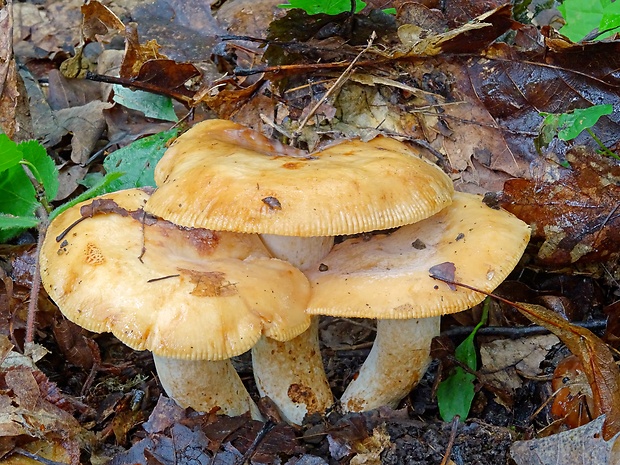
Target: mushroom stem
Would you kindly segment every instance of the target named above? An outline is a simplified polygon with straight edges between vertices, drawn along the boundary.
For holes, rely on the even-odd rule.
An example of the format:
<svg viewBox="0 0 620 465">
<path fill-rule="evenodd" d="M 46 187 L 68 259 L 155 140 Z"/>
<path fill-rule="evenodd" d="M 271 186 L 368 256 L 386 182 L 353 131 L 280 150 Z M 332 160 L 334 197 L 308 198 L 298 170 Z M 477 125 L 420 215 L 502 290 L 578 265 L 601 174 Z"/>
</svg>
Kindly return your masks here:
<svg viewBox="0 0 620 465">
<path fill-rule="evenodd" d="M 431 340 L 440 333 L 440 316 L 426 318 L 402 320 L 378 320 L 376 337 L 371 351 L 361 368 L 358 377 L 348 385 L 341 399 L 342 409 L 346 412 L 365 411 L 385 405 L 395 407 L 419 381 L 425 372 L 431 359 L 430 354 Z"/>
<path fill-rule="evenodd" d="M 197 360 L 185 360 L 162 357 L 153 354 L 156 368 L 160 382 L 168 396 L 172 398 L 183 408 L 190 407 L 197 411 L 209 412 L 218 407 L 220 413 L 230 416 L 241 415 L 249 411 L 253 419 L 261 420 L 262 417 L 256 405 L 251 398 L 230 360 L 215 361 Z"/>
<path fill-rule="evenodd" d="M 318 318 L 313 316 L 310 328 L 300 335 L 288 341 L 281 342 L 264 336 L 252 349 L 253 370 L 259 392 L 263 396 L 268 396 L 276 404 L 285 420 L 294 424 L 301 424 L 306 414 L 322 412 L 333 405 L 333 397 L 325 372 L 321 356 L 318 335 Z M 260 238 L 274 257 L 287 261 L 302 271 L 320 262 L 332 248 L 334 239 L 330 237 L 294 237 L 262 234 Z"/>
</svg>

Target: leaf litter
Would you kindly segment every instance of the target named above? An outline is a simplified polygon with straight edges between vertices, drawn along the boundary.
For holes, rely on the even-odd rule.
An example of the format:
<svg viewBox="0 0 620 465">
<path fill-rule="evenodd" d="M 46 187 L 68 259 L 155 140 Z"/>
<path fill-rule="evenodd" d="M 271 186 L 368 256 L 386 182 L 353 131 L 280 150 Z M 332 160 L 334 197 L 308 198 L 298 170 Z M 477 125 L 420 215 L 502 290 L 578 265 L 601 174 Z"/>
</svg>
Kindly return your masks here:
<svg viewBox="0 0 620 465">
<path fill-rule="evenodd" d="M 594 154 L 595 144 L 585 133 L 572 143 L 555 138 L 543 152 L 533 144 L 544 118 L 539 112 L 559 113 L 595 104 L 618 104 L 616 41 L 574 45 L 548 28 L 539 29 L 513 21 L 509 9 L 498 2 L 478 2 L 463 9 L 463 2 L 451 2 L 443 12 L 413 3 L 398 5 L 394 21 L 379 15 L 384 33 L 362 55 L 370 33 L 365 15 L 349 23 L 346 16 L 312 19 L 275 9 L 271 3 L 250 6 L 268 21 L 260 27 L 245 1 L 230 1 L 212 11 L 203 3 L 162 0 L 149 4 L 117 2 L 106 7 L 91 0 L 83 16 L 78 12 L 83 3 L 47 0 L 40 10 L 27 3 L 15 4 L 13 47 L 26 67 L 20 72 L 27 86 L 34 131 L 64 170 L 76 167 L 76 177 L 103 172 L 108 153 L 173 126 L 113 102 L 110 83 L 69 80 L 56 73 L 59 67 L 74 76 L 107 75 L 141 86 L 180 101 L 173 109 L 182 120 L 191 109 L 195 121 L 214 116 L 230 118 L 310 150 L 344 137 L 388 135 L 409 141 L 449 172 L 461 190 L 504 192 L 495 199 L 537 227 L 538 248 L 527 256 L 537 264 L 523 269 L 521 278 L 538 296 L 563 296 L 569 291 L 559 282 L 549 285 L 547 269 L 596 263 L 597 269 L 580 268 L 581 280 L 602 288 L 603 298 L 586 302 L 583 318 L 600 319 L 601 300 L 610 309 L 617 298 L 617 163 Z M 7 453 L 35 454 L 42 442 L 62 445 L 65 455 L 52 447 L 48 455 L 66 463 L 78 463 L 83 434 L 108 451 L 93 453 L 90 460 L 114 456 L 115 463 L 165 463 L 179 459 L 210 463 L 291 463 L 432 463 L 439 463 L 448 447 L 452 426 L 437 422 L 433 395 L 437 364 L 399 410 L 312 419 L 300 431 L 279 423 L 267 432 L 261 423 L 182 411 L 162 398 L 154 409 L 160 393 L 148 355 L 130 353 L 106 335 L 95 337 L 65 327 L 49 303 L 38 319 L 39 338 L 72 360 L 72 367 L 61 369 L 58 354 L 42 359 L 46 372 L 71 381 L 62 390 L 76 394 L 90 381 L 83 404 L 34 375 L 36 368 L 20 368 L 2 378 L 15 406 L 41 416 L 35 385 L 56 397 L 50 405 L 64 404 L 81 422 L 74 430 L 67 415 L 50 410 L 60 426 L 56 432 L 42 422 L 43 437 L 21 433 L 7 436 Z M 488 421 L 514 426 L 526 438 L 554 421 L 545 405 L 551 394 L 537 393 L 540 412 L 520 422 L 508 421 L 521 392 L 550 382 L 536 379 L 555 367 L 553 342 L 544 342 L 530 371 L 519 369 L 510 375 L 521 384 L 507 395 L 498 391 L 496 381 L 479 382 L 472 412 L 477 418 L 457 427 L 451 456 L 484 463 L 503 463 L 514 438 L 505 428 L 489 426 Z M 606 349 L 594 338 L 554 320 L 566 344 L 585 361 L 597 412 L 607 412 L 607 421 L 573 430 L 586 446 L 572 450 L 573 458 L 609 450 L 613 440 L 587 442 L 590 437 L 613 434 L 617 421 L 614 372 Z M 3 249 L 5 295 L 1 294 L 2 333 L 21 346 L 28 281 L 17 265 L 28 261 L 24 249 Z M 349 350 L 336 343 L 326 347 L 326 362 L 337 392 L 353 375 L 373 336 L 370 329 L 349 342 Z M 595 131 L 608 147 L 616 148 L 618 116 L 613 114 L 600 119 Z M 511 453 L 530 463 L 553 463 L 565 438 L 559 434 L 547 437 L 548 462 L 536 461 L 514 446 Z M 19 79 L 10 69 L 2 80 L 0 97 L 18 89 Z M 342 72 L 359 53 L 360 59 L 343 86 L 328 94 Z M 157 160 L 118 160 L 133 175 Z M 494 324 L 515 317 L 505 307 L 496 311 Z M 1 114 L 17 121 L 21 108 L 5 109 L 0 98 Z M 529 354 L 526 350 L 509 365 L 524 367 Z M 63 196 L 82 191 L 77 178 Z M 240 359 L 240 371 L 248 381 L 252 372 Z M 570 343 L 573 333 L 585 338 L 586 345 Z M 1 40 L 8 41 L 6 25 L 2 27 Z M 48 332 L 55 320 L 61 330 Z M 293 29 L 307 36 L 287 36 Z M 49 88 L 40 85 L 49 74 Z M 268 29 L 274 18 L 285 18 Z M 305 128 L 297 124 L 308 117 Z M 137 29 L 127 26 L 136 19 Z"/>
</svg>

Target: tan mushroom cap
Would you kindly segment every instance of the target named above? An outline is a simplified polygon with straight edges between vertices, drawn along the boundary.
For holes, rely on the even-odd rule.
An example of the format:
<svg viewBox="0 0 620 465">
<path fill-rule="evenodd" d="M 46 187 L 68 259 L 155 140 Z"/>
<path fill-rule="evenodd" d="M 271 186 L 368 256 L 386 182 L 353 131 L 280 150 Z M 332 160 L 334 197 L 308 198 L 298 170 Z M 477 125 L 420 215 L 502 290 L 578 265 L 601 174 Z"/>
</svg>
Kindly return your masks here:
<svg viewBox="0 0 620 465">
<path fill-rule="evenodd" d="M 42 280 L 49 295 L 58 305 L 65 316 L 80 326 L 95 332 L 110 331 L 127 345 L 138 350 L 147 349 L 158 355 L 172 358 L 222 360 L 249 350 L 263 334 L 278 340 L 287 340 L 303 332 L 309 325 L 309 317 L 303 313 L 309 297 L 309 285 L 304 275 L 287 262 L 271 258 L 258 236 L 179 227 L 167 221 L 145 216 L 142 209 L 149 196 L 144 190 L 133 189 L 105 195 L 98 199 L 111 199 L 130 214 L 125 216 L 116 212 L 95 215 L 69 227 L 81 217 L 80 206 L 92 204 L 89 200 L 64 212 L 51 223 L 40 255 Z M 68 233 L 59 242 L 55 238 L 68 228 Z"/>
<path fill-rule="evenodd" d="M 147 204 L 147 211 L 181 225 L 219 230 L 292 236 L 331 236 L 391 228 L 415 222 L 434 214 L 450 203 L 453 192 L 452 182 L 439 168 L 421 159 L 403 143 L 381 136 L 369 142 L 354 140 L 334 145 L 309 157 L 238 124 L 223 120 L 209 120 L 198 124 L 177 139 L 157 165 L 155 178 L 158 188 Z"/>
<path fill-rule="evenodd" d="M 351 239 L 339 244 L 323 259 L 321 268 L 306 272 L 313 289 L 308 311 L 312 314 L 385 319 L 423 318 L 462 311 L 481 302 L 485 295 L 462 288 L 451 290 L 447 284 L 429 277 L 429 268 L 445 262 L 452 262 L 456 268 L 454 280 L 490 292 L 502 282 L 517 264 L 529 240 L 530 230 L 528 225 L 506 211 L 491 209 L 482 202 L 479 196 L 455 192 L 452 204 L 434 216 L 420 222 L 402 227 L 390 235 L 377 235 L 366 241 L 362 238 Z"/>
</svg>

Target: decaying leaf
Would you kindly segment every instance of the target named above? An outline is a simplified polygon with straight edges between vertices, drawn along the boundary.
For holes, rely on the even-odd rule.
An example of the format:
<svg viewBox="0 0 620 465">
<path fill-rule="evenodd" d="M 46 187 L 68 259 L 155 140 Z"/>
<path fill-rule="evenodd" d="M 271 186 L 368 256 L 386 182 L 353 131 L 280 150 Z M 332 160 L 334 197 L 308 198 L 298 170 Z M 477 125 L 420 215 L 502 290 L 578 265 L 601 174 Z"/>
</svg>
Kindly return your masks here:
<svg viewBox="0 0 620 465">
<path fill-rule="evenodd" d="M 481 381 L 508 392 L 510 401 L 513 393 L 523 385 L 523 378 L 518 374 L 524 374 L 529 377 L 541 376 L 540 363 L 544 360 L 552 346 L 560 343 L 556 335 L 539 335 L 541 336 L 523 337 L 515 340 L 511 339 L 499 339 L 483 343 L 480 347 L 481 367 L 479 373 Z M 498 398 L 499 403 L 506 403 L 504 398 Z"/>
<path fill-rule="evenodd" d="M 25 450 L 54 461 L 61 461 L 75 465 L 79 464 L 80 447 L 89 435 L 69 412 L 59 407 L 62 403 L 57 391 L 44 375 L 35 368 L 31 359 L 15 353 L 16 357 L 6 357 L 0 367 L 0 387 L 3 393 L 0 397 L 0 435 L 3 439 L 0 446 L 0 457 L 5 457 L 21 449 L 15 449 L 18 445 Z M 5 336 L 0 336 L 0 340 L 5 347 L 8 341 Z"/>
<path fill-rule="evenodd" d="M 258 421 L 250 420 L 248 415 L 230 417 L 196 413 L 182 409 L 172 400 L 161 398 L 148 421 L 144 425 L 147 437 L 134 445 L 127 452 L 116 455 L 110 464 L 115 465 L 137 464 L 150 465 L 154 463 L 174 464 L 191 460 L 194 463 L 208 465 L 214 463 L 243 463 L 242 458 L 248 459 L 248 463 L 265 464 L 279 463 L 280 458 L 302 453 L 303 449 L 299 445 L 292 427 L 284 422 L 269 427 Z"/>
<path fill-rule="evenodd" d="M 395 53 L 394 57 L 434 56 L 443 53 L 452 53 L 479 50 L 487 46 L 503 33 L 509 29 L 512 23 L 510 5 L 506 4 L 496 9 L 489 11 L 458 27 L 439 33 L 432 31 L 427 31 L 417 25 L 405 24 L 398 29 L 398 35 L 402 45 Z"/>
<path fill-rule="evenodd" d="M 17 89 L 17 70 L 15 62 L 13 58 L 12 36 L 13 24 L 12 7 L 3 3 L 0 7 L 0 129 L 11 138 L 13 138 L 17 129 L 15 117 L 19 93 Z"/>
<path fill-rule="evenodd" d="M 538 261 L 549 265 L 562 266 L 580 262 L 609 262 L 617 259 L 620 252 L 620 165 L 614 160 L 589 150 L 573 150 L 566 155 L 571 168 L 556 167 L 545 179 L 517 179 L 506 181 L 500 200 L 500 205 L 532 226 L 532 238 L 542 242 L 537 254 Z"/>
<path fill-rule="evenodd" d="M 601 438 L 601 433 L 604 427 L 605 417 L 600 417 L 595 420 L 579 428 L 540 439 L 536 439 L 525 441 L 518 441 L 511 447 L 510 454 L 513 460 L 519 465 L 540 465 L 573 464 L 581 463 L 586 464 L 616 464 L 620 458 L 616 446 L 618 435 L 607 439 Z"/>
</svg>

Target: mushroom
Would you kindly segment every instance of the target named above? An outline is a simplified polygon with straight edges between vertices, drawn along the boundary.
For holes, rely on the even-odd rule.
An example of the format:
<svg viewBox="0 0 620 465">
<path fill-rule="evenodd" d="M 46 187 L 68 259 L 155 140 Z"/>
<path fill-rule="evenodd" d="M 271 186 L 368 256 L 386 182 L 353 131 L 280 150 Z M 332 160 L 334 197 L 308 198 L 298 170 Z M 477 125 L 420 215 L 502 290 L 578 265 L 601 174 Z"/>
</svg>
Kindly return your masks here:
<svg viewBox="0 0 620 465">
<path fill-rule="evenodd" d="M 238 232 L 259 234 L 273 256 L 286 260 L 303 270 L 316 266 L 332 247 L 334 236 L 396 227 L 426 218 L 450 204 L 453 191 L 452 182 L 439 168 L 422 159 L 403 143 L 381 136 L 369 142 L 353 140 L 334 145 L 311 155 L 293 149 L 233 122 L 222 120 L 210 120 L 198 124 L 177 139 L 157 165 L 154 177 L 158 187 L 147 203 L 146 210 L 180 225 Z M 273 399 L 286 419 L 299 424 L 306 413 L 321 412 L 333 404 L 333 399 L 325 375 L 319 350 L 317 323 L 313 322 L 309 331 L 288 342 L 279 342 L 264 338 L 253 350 L 254 371 L 259 391 Z"/>
<path fill-rule="evenodd" d="M 502 282 L 517 264 L 528 242 L 530 234 L 529 226 L 508 212 L 489 208 L 475 194 L 455 193 L 452 204 L 428 219 L 402 227 L 391 234 L 376 235 L 369 239 L 355 238 L 339 243 L 322 261 L 322 265 L 306 272 L 312 287 L 308 313 L 314 314 L 377 319 L 377 331 L 372 350 L 359 371 L 359 375 L 346 389 L 340 401 L 344 411 L 364 411 L 384 405 L 394 406 L 406 396 L 423 375 L 430 361 L 430 346 L 432 338 L 439 334 L 440 315 L 458 312 L 476 305 L 485 298 L 485 294 L 448 285 L 431 277 L 429 271 L 434 266 L 448 264 L 455 273 L 455 281 L 465 283 L 484 292 L 490 292 Z"/>
<path fill-rule="evenodd" d="M 257 342 L 263 333 L 276 340 L 289 339 L 306 330 L 311 319 L 303 312 L 309 297 L 309 285 L 303 273 L 285 261 L 273 259 L 257 236 L 182 227 L 146 214 L 142 208 L 150 195 L 145 190 L 131 189 L 101 196 L 89 202 L 83 202 L 59 215 L 50 225 L 40 255 L 42 281 L 48 293 L 68 319 L 90 331 L 110 332 L 127 345 L 137 350 L 149 350 L 153 353 L 159 378 L 166 392 L 182 406 L 208 412 L 218 407 L 221 413 L 235 416 L 250 411 L 256 419 L 260 415 L 229 359 L 247 351 Z"/>
</svg>

